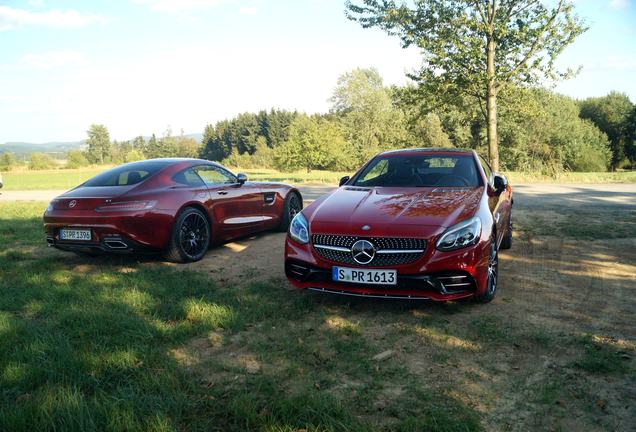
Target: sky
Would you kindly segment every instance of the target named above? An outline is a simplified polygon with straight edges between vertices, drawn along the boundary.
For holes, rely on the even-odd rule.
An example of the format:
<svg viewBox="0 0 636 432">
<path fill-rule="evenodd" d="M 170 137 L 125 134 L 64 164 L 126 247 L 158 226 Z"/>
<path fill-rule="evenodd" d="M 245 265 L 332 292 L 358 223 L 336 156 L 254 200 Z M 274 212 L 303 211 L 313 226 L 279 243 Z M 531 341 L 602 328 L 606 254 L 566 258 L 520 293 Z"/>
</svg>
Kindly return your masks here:
<svg viewBox="0 0 636 432">
<path fill-rule="evenodd" d="M 175 133 L 201 133 L 205 125 L 246 112 L 274 107 L 311 113 L 329 111 L 329 99 L 339 75 L 357 67 L 376 67 L 387 84 L 406 84 L 405 73 L 419 67 L 420 55 L 417 49 L 402 49 L 399 40 L 376 29 L 364 29 L 344 16 L 344 0 L 102 0 L 80 1 L 56 0 L 0 0 L 0 142 L 19 141 L 30 142 L 73 141 L 85 138 L 88 127 L 94 122 L 106 125 L 114 139 L 130 139 L 138 135 L 163 134 L 169 128 Z M 612 90 L 624 92 L 636 103 L 636 0 L 576 0 L 576 10 L 592 27 L 563 53 L 559 60 L 561 67 L 584 67 L 577 77 L 556 86 L 557 91 L 579 98 L 604 95 Z"/>
</svg>

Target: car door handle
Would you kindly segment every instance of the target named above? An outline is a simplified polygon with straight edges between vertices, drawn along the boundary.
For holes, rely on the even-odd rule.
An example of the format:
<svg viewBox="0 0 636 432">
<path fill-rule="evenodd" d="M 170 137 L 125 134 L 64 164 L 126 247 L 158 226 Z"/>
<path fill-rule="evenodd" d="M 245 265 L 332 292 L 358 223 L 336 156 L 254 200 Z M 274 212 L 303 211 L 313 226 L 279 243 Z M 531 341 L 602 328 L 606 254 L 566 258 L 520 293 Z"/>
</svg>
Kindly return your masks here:
<svg viewBox="0 0 636 432">
<path fill-rule="evenodd" d="M 226 191 L 218 191 L 218 194 L 222 195 L 226 195 L 229 193 Z"/>
</svg>

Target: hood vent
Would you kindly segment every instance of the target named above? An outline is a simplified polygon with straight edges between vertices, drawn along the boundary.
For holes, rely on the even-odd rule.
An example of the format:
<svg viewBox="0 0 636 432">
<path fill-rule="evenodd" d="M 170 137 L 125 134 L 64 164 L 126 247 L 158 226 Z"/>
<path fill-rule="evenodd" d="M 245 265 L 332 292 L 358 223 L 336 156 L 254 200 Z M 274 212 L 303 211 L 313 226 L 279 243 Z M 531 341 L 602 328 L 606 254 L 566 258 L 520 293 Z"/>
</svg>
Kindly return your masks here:
<svg viewBox="0 0 636 432">
<path fill-rule="evenodd" d="M 370 188 L 357 187 L 351 186 L 347 186 L 343 188 L 346 190 L 355 191 L 357 191 L 366 192 L 370 190 Z"/>
</svg>

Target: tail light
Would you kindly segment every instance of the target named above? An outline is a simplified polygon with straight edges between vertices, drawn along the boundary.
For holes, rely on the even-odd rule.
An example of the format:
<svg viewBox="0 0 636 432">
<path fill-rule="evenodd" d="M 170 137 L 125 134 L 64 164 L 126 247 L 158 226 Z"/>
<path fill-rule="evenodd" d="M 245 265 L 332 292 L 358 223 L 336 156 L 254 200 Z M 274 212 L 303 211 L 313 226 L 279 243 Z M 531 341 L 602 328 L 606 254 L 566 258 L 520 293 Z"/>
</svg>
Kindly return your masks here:
<svg viewBox="0 0 636 432">
<path fill-rule="evenodd" d="M 156 205 L 157 201 L 126 201 L 124 202 L 117 202 L 109 203 L 102 205 L 98 206 L 96 209 L 97 212 L 117 212 L 136 211 L 147 210 L 152 208 Z"/>
</svg>

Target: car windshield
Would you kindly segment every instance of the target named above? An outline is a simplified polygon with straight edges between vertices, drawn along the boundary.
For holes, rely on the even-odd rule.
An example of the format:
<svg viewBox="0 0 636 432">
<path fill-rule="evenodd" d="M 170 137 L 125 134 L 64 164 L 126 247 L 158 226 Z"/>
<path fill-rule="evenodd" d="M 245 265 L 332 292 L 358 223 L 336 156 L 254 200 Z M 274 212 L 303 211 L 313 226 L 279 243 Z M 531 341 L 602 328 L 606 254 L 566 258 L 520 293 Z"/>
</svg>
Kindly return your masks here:
<svg viewBox="0 0 636 432">
<path fill-rule="evenodd" d="M 426 154 L 419 154 L 415 155 L 386 155 L 376 157 L 357 177 L 353 186 L 370 187 L 378 186 L 387 187 L 451 187 L 455 186 L 474 187 L 481 185 L 480 184 L 473 155 L 461 155 L 445 156 Z"/>
<path fill-rule="evenodd" d="M 82 185 L 86 187 L 124 186 L 137 184 L 153 175 L 171 163 L 168 161 L 142 161 L 123 165 L 112 169 L 98 175 L 90 179 Z"/>
</svg>

